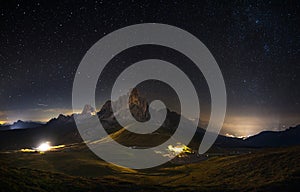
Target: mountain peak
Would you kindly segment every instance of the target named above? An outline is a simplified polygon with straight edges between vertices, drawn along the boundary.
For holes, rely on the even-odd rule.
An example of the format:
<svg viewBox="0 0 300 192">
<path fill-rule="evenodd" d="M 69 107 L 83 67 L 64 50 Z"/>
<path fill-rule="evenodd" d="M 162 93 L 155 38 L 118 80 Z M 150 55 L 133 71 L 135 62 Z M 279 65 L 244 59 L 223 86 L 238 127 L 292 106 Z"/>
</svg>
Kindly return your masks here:
<svg viewBox="0 0 300 192">
<path fill-rule="evenodd" d="M 147 121 L 150 117 L 149 110 L 148 112 L 149 106 L 147 100 L 141 96 L 137 88 L 133 88 L 127 95 L 123 95 L 119 97 L 116 101 L 107 101 L 102 107 L 98 115 L 101 119 L 114 118 L 113 115 L 112 106 L 113 106 L 119 111 L 116 111 L 115 115 L 121 116 L 121 118 L 126 119 L 128 114 L 129 114 L 130 113 L 139 121 L 144 122 L 142 121 Z M 128 101 L 125 99 L 129 97 Z M 130 112 L 128 113 L 128 109 Z"/>
<path fill-rule="evenodd" d="M 81 115 L 90 115 L 95 114 L 96 110 L 90 105 L 86 104 L 83 109 L 81 113 Z"/>
<path fill-rule="evenodd" d="M 56 118 L 59 119 L 65 119 L 66 117 L 66 116 L 62 114 L 58 114 L 60 115 Z"/>
</svg>

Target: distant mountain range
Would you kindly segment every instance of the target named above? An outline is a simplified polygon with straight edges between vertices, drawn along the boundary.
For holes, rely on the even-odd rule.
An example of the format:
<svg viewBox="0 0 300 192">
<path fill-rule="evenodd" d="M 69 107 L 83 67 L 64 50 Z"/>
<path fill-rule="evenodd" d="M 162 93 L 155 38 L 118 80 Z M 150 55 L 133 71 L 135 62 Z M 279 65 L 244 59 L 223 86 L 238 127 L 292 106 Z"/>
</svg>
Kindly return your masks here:
<svg viewBox="0 0 300 192">
<path fill-rule="evenodd" d="M 0 131 L 8 130 L 21 129 L 33 128 L 38 127 L 43 125 L 43 123 L 34 122 L 30 121 L 25 121 L 17 120 L 19 121 L 12 123 L 14 124 L 8 124 L 0 125 Z"/>
<path fill-rule="evenodd" d="M 103 126 L 111 137 L 120 143 L 127 146 L 132 146 L 151 147 L 159 144 L 170 138 L 176 129 L 180 119 L 188 129 L 194 123 L 174 112 L 167 110 L 166 120 L 158 130 L 151 134 L 144 134 L 142 135 L 130 132 L 121 126 L 116 120 L 112 111 L 112 105 L 116 105 L 121 109 L 115 115 L 119 115 L 123 118 L 127 118 L 126 115 L 130 111 L 134 118 L 141 122 L 146 121 L 150 118 L 149 106 L 145 99 L 141 97 L 135 88 L 129 96 L 129 108 L 127 108 L 126 100 L 122 96 L 115 102 L 107 101 L 98 113 L 89 105 L 85 106 L 81 114 L 74 114 L 70 116 L 60 115 L 56 118 L 52 119 L 45 124 L 19 121 L 11 125 L 4 125 L 0 126 L 0 150 L 27 148 L 35 147 L 41 142 L 50 140 L 53 145 L 60 144 L 70 144 L 83 142 L 81 137 L 76 127 L 75 118 L 85 122 L 97 115 Z M 296 145 L 300 145 L 300 125 L 281 131 L 276 132 L 272 131 L 265 131 L 246 139 L 235 138 L 219 135 L 213 147 L 216 148 L 236 148 L 253 147 L 257 148 L 262 147 L 276 147 Z M 190 143 L 191 148 L 198 149 L 205 132 L 203 128 L 198 127 L 195 135 Z M 159 115 L 160 111 L 156 111 L 150 114 Z"/>
<path fill-rule="evenodd" d="M 245 141 L 249 146 L 256 147 L 262 147 L 260 146 L 267 147 L 273 147 L 284 146 L 299 145 L 300 143 L 300 125 L 298 125 L 294 127 L 291 127 L 283 131 L 265 131 L 253 136 L 246 139 Z"/>
</svg>

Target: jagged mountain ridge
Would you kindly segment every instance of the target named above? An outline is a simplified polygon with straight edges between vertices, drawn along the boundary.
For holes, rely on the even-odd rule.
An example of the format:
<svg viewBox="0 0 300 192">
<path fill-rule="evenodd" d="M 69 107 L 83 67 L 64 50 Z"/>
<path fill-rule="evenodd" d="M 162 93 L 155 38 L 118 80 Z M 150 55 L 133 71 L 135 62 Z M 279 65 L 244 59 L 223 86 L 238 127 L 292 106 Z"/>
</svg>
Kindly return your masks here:
<svg viewBox="0 0 300 192">
<path fill-rule="evenodd" d="M 0 149 L 16 149 L 35 146 L 42 140 L 49 140 L 54 144 L 69 144 L 79 142 L 83 142 L 77 129 L 74 118 L 80 118 L 84 120 L 90 118 L 95 114 L 98 116 L 102 124 L 108 133 L 112 134 L 117 131 L 123 129 L 116 120 L 112 111 L 112 105 L 118 105 L 121 110 L 116 115 L 122 115 L 129 110 L 135 118 L 140 121 L 147 121 L 150 117 L 149 106 L 146 100 L 142 97 L 140 95 L 137 90 L 133 89 L 129 97 L 129 109 L 127 107 L 126 101 L 122 95 L 117 101 L 108 101 L 104 104 L 99 112 L 95 113 L 96 112 L 91 106 L 87 105 L 84 108 L 81 114 L 74 114 L 69 116 L 61 115 L 52 119 L 43 125 L 35 126 L 29 129 L 4 130 L 0 132 Z M 218 147 L 270 147 L 296 145 L 300 144 L 299 135 L 300 137 L 300 126 L 283 131 L 277 132 L 266 131 L 254 136 L 250 137 L 245 140 L 219 135 L 214 145 Z M 160 129 L 156 130 L 156 134 L 150 134 L 141 139 L 140 135 L 129 132 L 126 130 L 120 132 L 124 135 L 118 135 L 117 139 L 123 144 L 129 146 L 136 145 L 155 136 L 157 136 L 157 141 L 162 142 L 173 134 L 177 127 L 180 118 L 182 118 L 187 128 L 192 125 L 192 122 L 176 113 L 167 109 L 167 114 L 166 119 Z M 198 147 L 206 131 L 199 127 L 190 145 L 195 149 Z M 130 137 L 134 141 L 128 141 Z M 147 145 L 147 143 L 143 142 L 143 146 Z M 159 110 L 155 112 L 159 114 Z M 154 138 L 150 140 L 156 140 Z"/>
<path fill-rule="evenodd" d="M 116 117 L 113 116 L 116 115 L 121 116 L 121 118 L 128 118 L 129 111 L 130 111 L 134 118 L 140 122 L 144 122 L 150 119 L 149 109 L 149 105 L 146 100 L 145 98 L 141 97 L 139 92 L 135 87 L 129 94 L 128 92 L 126 97 L 125 95 L 119 97 L 116 101 L 110 101 L 110 100 L 105 103 L 101 109 L 97 114 L 101 120 L 112 120 Z M 114 114 L 113 115 L 112 107 L 113 106 L 118 109 L 120 109 Z M 129 97 L 129 101 L 126 100 L 127 97 Z M 127 106 L 127 101 L 128 103 L 129 109 Z"/>
</svg>

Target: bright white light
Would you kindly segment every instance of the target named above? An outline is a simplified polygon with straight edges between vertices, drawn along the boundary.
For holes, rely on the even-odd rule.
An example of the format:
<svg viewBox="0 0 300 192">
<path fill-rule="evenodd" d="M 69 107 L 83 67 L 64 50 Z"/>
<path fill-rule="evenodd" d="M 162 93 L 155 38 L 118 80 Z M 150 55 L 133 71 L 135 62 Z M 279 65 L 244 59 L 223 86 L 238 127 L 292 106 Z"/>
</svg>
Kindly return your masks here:
<svg viewBox="0 0 300 192">
<path fill-rule="evenodd" d="M 47 151 L 53 151 L 61 149 L 65 147 L 65 145 L 61 145 L 53 146 L 50 145 L 50 142 L 46 141 L 48 142 L 41 143 L 37 148 L 25 149 L 20 149 L 20 152 L 28 153 L 32 153 L 36 152 L 43 153 Z"/>
<path fill-rule="evenodd" d="M 40 144 L 40 146 L 38 147 L 37 148 L 38 151 L 43 152 L 47 151 L 51 149 L 50 142 L 47 142 Z"/>
<path fill-rule="evenodd" d="M 168 149 L 170 152 L 174 152 L 175 154 L 186 153 L 191 153 L 192 151 L 190 148 L 185 145 L 178 143 L 178 145 L 176 146 L 169 145 L 168 148 Z"/>
<path fill-rule="evenodd" d="M 182 152 L 183 152 L 183 147 L 181 146 L 176 146 L 174 147 L 171 145 L 168 146 L 169 151 L 172 151 L 178 154 Z"/>
</svg>

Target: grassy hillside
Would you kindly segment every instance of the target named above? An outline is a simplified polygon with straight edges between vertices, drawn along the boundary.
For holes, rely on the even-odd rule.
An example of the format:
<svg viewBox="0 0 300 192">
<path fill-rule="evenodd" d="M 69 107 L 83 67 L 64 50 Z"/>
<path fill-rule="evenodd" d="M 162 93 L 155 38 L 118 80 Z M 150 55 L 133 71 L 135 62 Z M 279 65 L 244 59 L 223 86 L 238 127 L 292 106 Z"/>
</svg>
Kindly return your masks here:
<svg viewBox="0 0 300 192">
<path fill-rule="evenodd" d="M 174 165 L 170 163 L 160 167 L 152 169 L 138 171 L 115 166 L 100 160 L 87 150 L 75 150 L 56 152 L 51 152 L 43 154 L 7 153 L 1 154 L 0 158 L 1 168 L 0 181 L 1 191 L 17 191 L 21 190 L 26 191 L 299 191 L 300 187 L 300 167 L 299 163 L 300 155 L 300 147 L 291 147 L 289 148 L 267 149 L 247 154 L 232 156 L 219 156 L 210 158 L 207 160 L 187 165 Z"/>
</svg>

